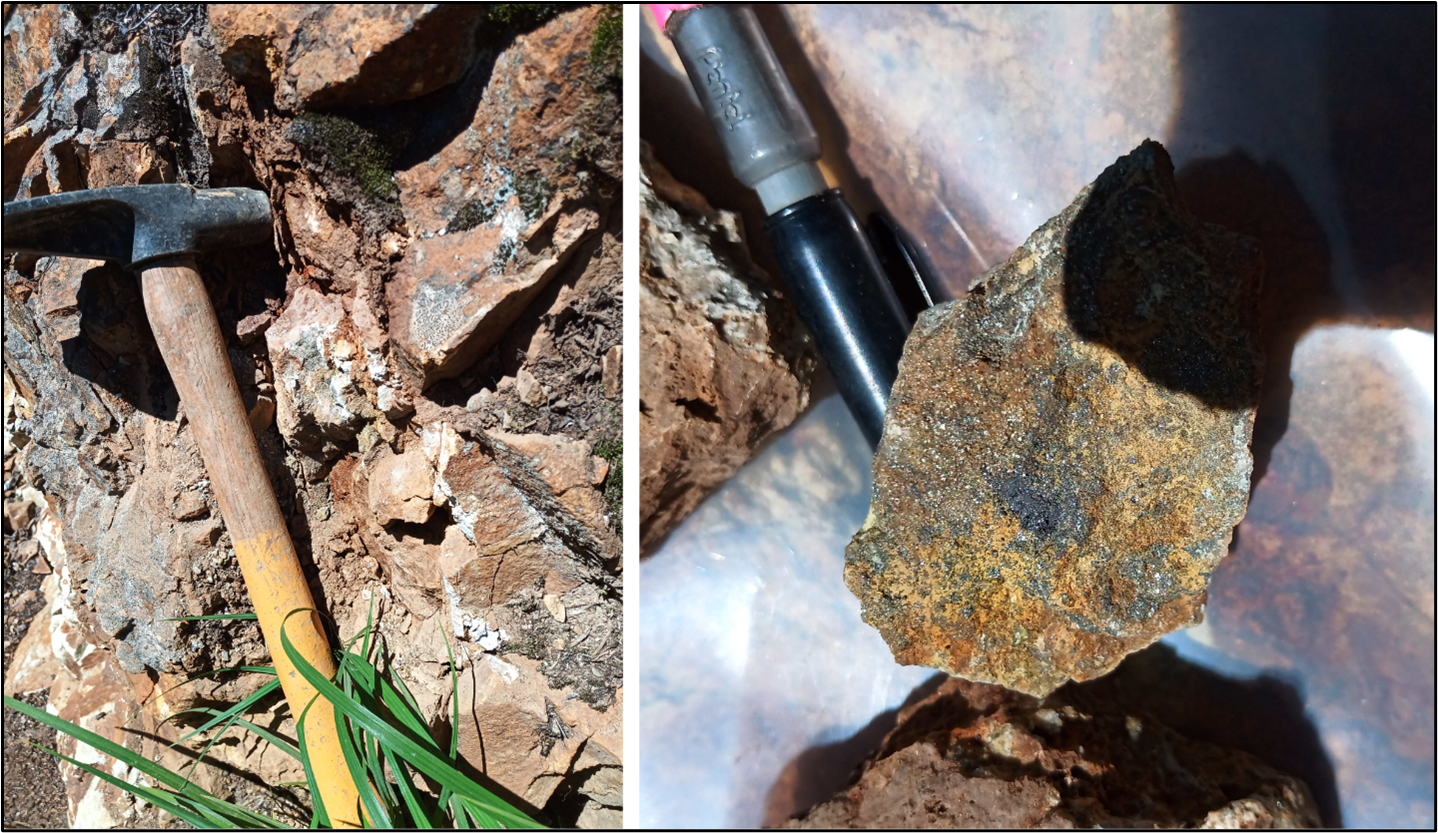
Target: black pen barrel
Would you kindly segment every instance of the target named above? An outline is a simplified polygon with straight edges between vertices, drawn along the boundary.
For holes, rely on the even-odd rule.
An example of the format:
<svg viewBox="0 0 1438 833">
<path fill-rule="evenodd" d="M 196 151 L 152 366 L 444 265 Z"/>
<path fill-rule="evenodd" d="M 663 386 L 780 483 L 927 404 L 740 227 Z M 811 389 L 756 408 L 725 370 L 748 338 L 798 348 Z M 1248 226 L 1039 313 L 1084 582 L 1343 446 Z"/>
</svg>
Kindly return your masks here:
<svg viewBox="0 0 1438 833">
<path fill-rule="evenodd" d="M 839 189 L 831 189 L 786 207 L 769 217 L 765 223 L 786 284 L 803 322 L 811 331 L 842 396 L 869 442 L 876 447 L 882 434 L 887 399 L 895 379 L 910 321 L 855 215 Z"/>
</svg>

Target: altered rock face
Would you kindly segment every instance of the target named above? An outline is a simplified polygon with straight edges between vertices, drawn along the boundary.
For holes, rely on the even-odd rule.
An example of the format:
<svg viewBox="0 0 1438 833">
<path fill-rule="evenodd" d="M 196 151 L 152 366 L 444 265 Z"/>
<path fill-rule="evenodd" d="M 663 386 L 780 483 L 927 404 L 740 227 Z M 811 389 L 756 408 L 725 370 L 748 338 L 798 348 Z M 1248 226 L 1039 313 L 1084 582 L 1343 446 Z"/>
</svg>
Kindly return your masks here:
<svg viewBox="0 0 1438 833">
<path fill-rule="evenodd" d="M 950 678 L 933 694 L 901 712 L 898 723 L 852 787 L 784 826 L 792 828 L 1232 828 L 1255 829 L 1316 827 L 1321 823 L 1309 788 L 1299 779 L 1280 773 L 1247 753 L 1188 739 L 1149 718 L 1126 712 L 1070 688 L 1043 701 L 997 687 Z"/>
<path fill-rule="evenodd" d="M 641 157 L 641 271 L 640 324 L 641 546 L 649 547 L 688 514 L 708 493 L 733 474 L 771 434 L 789 425 L 808 405 L 811 378 L 816 362 L 814 350 L 794 311 L 750 258 L 734 214 L 713 209 L 698 192 L 675 181 L 646 148 Z"/>
<path fill-rule="evenodd" d="M 1042 696 L 1069 679 L 1086 680 L 1109 671 L 1127 654 L 1174 630 L 1200 622 L 1209 576 L 1226 552 L 1233 526 L 1244 516 L 1252 465 L 1249 449 L 1261 364 L 1254 338 L 1260 259 L 1253 242 L 1195 219 L 1179 204 L 1168 155 L 1148 141 L 1110 168 L 965 298 L 924 312 L 906 345 L 874 468 L 875 487 L 870 516 L 847 550 L 845 581 L 862 602 L 865 620 L 879 629 L 898 659 Z"/>
<path fill-rule="evenodd" d="M 526 38 L 544 41 L 548 62 L 514 61 L 515 52 L 499 58 L 471 121 L 429 160 L 397 175 L 400 203 L 416 236 L 388 296 L 393 336 L 427 386 L 432 380 L 454 376 L 495 345 L 529 302 L 558 274 L 587 238 L 600 229 L 603 211 L 618 197 L 618 108 L 596 100 L 597 69 L 589 63 L 598 23 L 608 13 L 596 5 L 559 18 Z"/>
<path fill-rule="evenodd" d="M 621 340 L 620 114 L 616 8 L 540 6 L 112 6 L 6 6 L 4 199 L 158 180 L 259 188 L 272 196 L 274 242 L 199 258 L 242 397 L 293 540 L 321 601 L 345 637 L 374 621 L 385 650 L 437 734 L 450 731 L 452 689 L 445 638 L 455 650 L 470 726 L 484 737 L 464 752 L 472 767 L 521 797 L 550 825 L 588 824 L 623 812 L 613 784 L 622 768 L 622 668 L 617 466 L 621 419 L 601 365 Z M 49 507 L 42 523 L 54 544 L 34 565 L 55 571 L 55 612 L 36 619 L 25 686 L 44 680 L 53 708 L 122 742 L 150 731 L 149 758 L 193 725 L 188 717 L 156 729 L 157 721 L 195 702 L 238 702 L 263 683 L 250 674 L 184 680 L 212 668 L 268 663 L 268 650 L 251 621 L 174 622 L 177 617 L 250 610 L 249 600 L 185 412 L 150 336 L 135 277 L 97 262 L 16 256 L 5 260 L 5 500 L 21 485 Z M 158 822 L 88 775 L 73 773 L 69 822 L 81 827 Z M 211 758 L 271 785 L 303 778 L 268 742 L 232 733 L 211 748 Z M 411 298 L 472 292 L 412 329 Z M 293 738 L 282 706 L 250 719 Z M 564 743 L 545 744 L 531 728 L 565 725 Z M 522 747 L 501 750 L 492 742 L 521 724 Z M 513 388 L 516 375 L 531 383 L 523 400 Z"/>
<path fill-rule="evenodd" d="M 272 364 L 278 379 L 276 409 L 279 432 L 307 451 L 333 454 L 342 442 L 353 440 L 361 429 L 375 417 L 375 390 L 388 378 L 388 368 L 381 354 L 367 357 L 339 295 L 327 295 L 309 286 L 299 287 L 283 313 L 268 327 L 266 339 Z"/>
</svg>

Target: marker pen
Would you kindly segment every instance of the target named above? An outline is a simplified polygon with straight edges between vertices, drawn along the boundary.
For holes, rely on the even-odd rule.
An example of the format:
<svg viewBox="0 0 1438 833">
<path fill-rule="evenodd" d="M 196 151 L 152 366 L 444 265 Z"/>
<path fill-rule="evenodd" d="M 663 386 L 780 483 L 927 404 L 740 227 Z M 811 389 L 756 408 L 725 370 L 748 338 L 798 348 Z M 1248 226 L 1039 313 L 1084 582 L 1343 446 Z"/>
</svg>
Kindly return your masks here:
<svg viewBox="0 0 1438 833">
<path fill-rule="evenodd" d="M 725 150 L 731 170 L 742 183 L 756 192 L 768 216 L 765 222 L 785 283 L 803 321 L 809 327 L 844 399 L 867 439 L 876 446 L 882 433 L 886 405 L 910 322 L 870 241 L 840 189 L 828 187 L 817 163 L 821 153 L 818 135 L 793 90 L 751 8 L 746 4 L 672 5 L 650 6 L 681 58 L 701 104 Z"/>
</svg>

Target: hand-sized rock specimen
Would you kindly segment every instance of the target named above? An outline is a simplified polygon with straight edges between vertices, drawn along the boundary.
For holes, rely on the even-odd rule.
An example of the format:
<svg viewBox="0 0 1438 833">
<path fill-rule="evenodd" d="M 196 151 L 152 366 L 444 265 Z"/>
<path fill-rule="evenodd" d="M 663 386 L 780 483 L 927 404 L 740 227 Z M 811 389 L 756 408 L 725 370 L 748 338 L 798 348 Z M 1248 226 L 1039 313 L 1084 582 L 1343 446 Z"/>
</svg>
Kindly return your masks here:
<svg viewBox="0 0 1438 833">
<path fill-rule="evenodd" d="M 792 828 L 1057 828 L 1090 827 L 1151 828 L 1295 828 L 1320 826 L 1319 815 L 1307 785 L 1297 778 L 1278 772 L 1248 753 L 1189 739 L 1144 716 L 1127 713 L 1074 687 L 1042 700 L 996 687 L 951 678 L 930 696 L 900 712 L 898 723 L 852 787 L 785 825 Z"/>
<path fill-rule="evenodd" d="M 771 434 L 787 426 L 808 406 L 810 380 L 815 366 L 814 350 L 791 305 L 775 292 L 767 276 L 752 262 L 736 215 L 713 209 L 699 193 L 677 181 L 652 157 L 646 144 L 641 155 L 641 229 L 640 326 L 641 548 L 650 546 L 687 515 L 714 488 L 736 472 Z"/>
<path fill-rule="evenodd" d="M 1160 144 L 1147 142 L 1112 166 L 965 297 L 924 312 L 906 344 L 874 467 L 874 493 L 869 517 L 847 550 L 845 581 L 862 602 L 865 621 L 879 629 L 898 660 L 1042 696 L 1064 682 L 1102 676 L 1129 653 L 1201 619 L 1208 580 L 1245 511 L 1252 465 L 1249 448 L 1261 366 L 1254 330 L 1261 259 L 1252 241 L 1193 218 L 1179 203 L 1170 160 Z"/>
</svg>

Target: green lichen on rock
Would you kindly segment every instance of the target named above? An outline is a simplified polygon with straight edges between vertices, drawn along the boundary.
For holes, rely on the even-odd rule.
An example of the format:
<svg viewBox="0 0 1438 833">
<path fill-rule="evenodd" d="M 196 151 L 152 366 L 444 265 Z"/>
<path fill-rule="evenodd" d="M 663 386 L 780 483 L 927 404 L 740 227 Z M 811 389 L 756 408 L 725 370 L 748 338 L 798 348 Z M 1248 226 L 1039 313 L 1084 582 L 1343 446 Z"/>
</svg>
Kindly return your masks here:
<svg viewBox="0 0 1438 833">
<path fill-rule="evenodd" d="M 543 601 L 544 581 L 539 578 L 533 587 L 520 590 L 505 605 L 511 624 L 506 630 L 513 630 L 499 648 L 500 654 L 518 654 L 539 663 L 539 669 L 553 690 L 571 690 L 575 698 L 601 712 L 612 706 L 623 679 L 623 655 L 617 650 L 622 640 L 622 599 L 608 585 L 600 584 L 575 610 L 576 614 L 560 622 L 547 609 Z"/>
<path fill-rule="evenodd" d="M 470 230 L 493 219 L 497 209 L 494 204 L 481 198 L 476 198 L 464 204 L 451 219 L 446 228 L 447 233 Z"/>
<path fill-rule="evenodd" d="M 544 176 L 520 177 L 515 183 L 515 192 L 518 197 L 520 207 L 526 220 L 532 222 L 540 217 L 544 212 L 555 193 L 555 186 Z"/>
<path fill-rule="evenodd" d="M 498 3 L 488 5 L 488 22 L 496 26 L 511 30 L 531 29 L 545 23 L 572 4 L 547 3 Z"/>
<path fill-rule="evenodd" d="M 286 137 L 302 149 L 310 160 L 324 169 L 349 180 L 364 197 L 377 202 L 397 203 L 399 192 L 394 176 L 395 152 L 375 133 L 344 117 L 326 114 L 309 113 L 298 116 L 287 128 Z"/>
<path fill-rule="evenodd" d="M 493 255 L 490 267 L 491 274 L 500 274 L 515 258 L 520 248 L 518 241 L 514 239 L 504 239 L 498 244 Z"/>
</svg>

